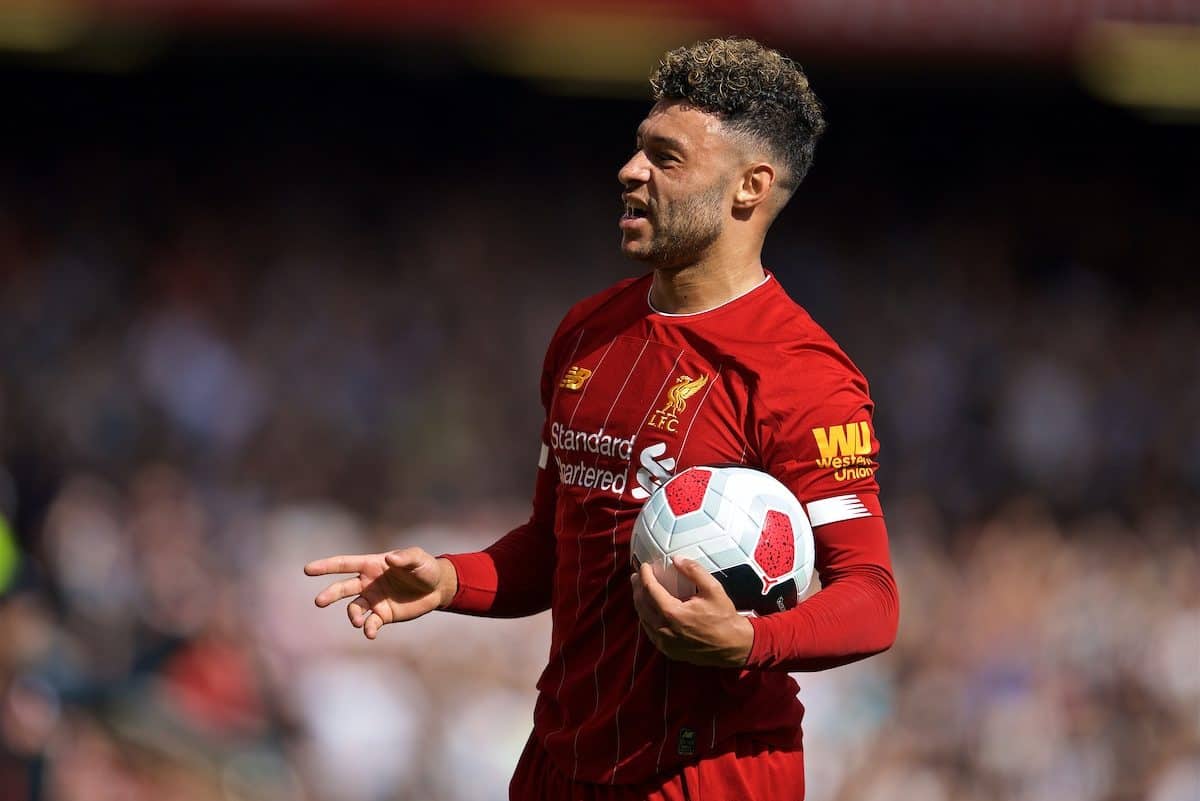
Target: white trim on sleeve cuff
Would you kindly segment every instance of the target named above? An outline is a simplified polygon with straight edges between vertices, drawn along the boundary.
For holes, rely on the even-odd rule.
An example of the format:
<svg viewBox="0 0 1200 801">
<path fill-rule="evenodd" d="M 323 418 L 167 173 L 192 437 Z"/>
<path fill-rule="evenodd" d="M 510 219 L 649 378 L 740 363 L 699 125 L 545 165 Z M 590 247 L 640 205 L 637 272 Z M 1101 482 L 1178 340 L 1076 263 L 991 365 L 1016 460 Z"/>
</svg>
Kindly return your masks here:
<svg viewBox="0 0 1200 801">
<path fill-rule="evenodd" d="M 857 495 L 851 494 L 822 499 L 809 503 L 806 507 L 811 526 L 815 528 L 827 524 L 853 519 L 871 516 L 871 512 Z"/>
</svg>

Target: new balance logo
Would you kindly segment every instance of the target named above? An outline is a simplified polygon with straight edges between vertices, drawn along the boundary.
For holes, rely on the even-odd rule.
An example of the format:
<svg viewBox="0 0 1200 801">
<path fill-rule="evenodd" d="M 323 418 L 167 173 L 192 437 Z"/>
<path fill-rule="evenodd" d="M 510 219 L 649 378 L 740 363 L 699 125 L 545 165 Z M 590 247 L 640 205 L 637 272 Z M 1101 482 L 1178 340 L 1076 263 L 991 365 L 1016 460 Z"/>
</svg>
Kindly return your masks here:
<svg viewBox="0 0 1200 801">
<path fill-rule="evenodd" d="M 577 366 L 572 366 L 564 375 L 560 383 L 560 387 L 569 390 L 576 391 L 580 390 L 592 374 L 591 370 Z"/>
</svg>

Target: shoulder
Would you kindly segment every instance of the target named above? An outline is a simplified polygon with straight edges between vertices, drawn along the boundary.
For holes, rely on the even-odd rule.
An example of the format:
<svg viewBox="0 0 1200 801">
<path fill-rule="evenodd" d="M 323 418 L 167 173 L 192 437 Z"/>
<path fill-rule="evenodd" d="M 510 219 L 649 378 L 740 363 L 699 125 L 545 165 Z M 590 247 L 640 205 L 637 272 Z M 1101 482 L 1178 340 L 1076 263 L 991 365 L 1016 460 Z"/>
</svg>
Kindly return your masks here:
<svg viewBox="0 0 1200 801">
<path fill-rule="evenodd" d="M 830 334 L 814 320 L 807 310 L 790 297 L 777 281 L 765 306 L 755 318 L 753 337 L 761 346 L 758 350 L 758 360 L 764 372 L 759 390 L 768 394 L 822 393 L 851 389 L 867 394 L 867 382 L 862 372 Z"/>
<path fill-rule="evenodd" d="M 649 275 L 622 280 L 602 291 L 581 300 L 574 304 L 565 314 L 554 335 L 552 343 L 556 344 L 575 335 L 592 321 L 598 318 L 616 314 L 625 308 L 631 299 L 638 299 L 645 294 L 650 279 Z"/>
<path fill-rule="evenodd" d="M 644 294 L 649 282 L 649 276 L 623 280 L 604 290 L 575 303 L 562 318 L 547 347 L 543 370 L 543 394 L 546 398 L 552 387 L 551 378 L 567 366 L 563 363 L 580 344 L 581 337 L 586 328 L 594 326 L 603 319 L 616 318 L 634 308 L 633 299 L 639 292 Z"/>
<path fill-rule="evenodd" d="M 806 500 L 852 493 L 874 493 L 878 488 L 874 481 L 878 443 L 872 424 L 874 408 L 866 378 L 833 337 L 780 288 L 770 304 L 771 326 L 758 329 L 771 360 L 757 359 L 754 391 L 750 395 L 750 407 L 760 457 L 765 467 L 791 487 L 797 496 Z"/>
</svg>

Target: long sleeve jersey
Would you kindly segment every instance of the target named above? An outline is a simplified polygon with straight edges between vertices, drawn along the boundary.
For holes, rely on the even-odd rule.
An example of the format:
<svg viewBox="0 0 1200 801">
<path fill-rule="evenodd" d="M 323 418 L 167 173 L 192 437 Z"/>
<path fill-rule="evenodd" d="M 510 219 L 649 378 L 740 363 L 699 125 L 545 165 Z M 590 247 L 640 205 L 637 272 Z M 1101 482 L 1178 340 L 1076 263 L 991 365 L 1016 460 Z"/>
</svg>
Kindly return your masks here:
<svg viewBox="0 0 1200 801">
<path fill-rule="evenodd" d="M 634 784 L 718 750 L 731 735 L 748 733 L 779 746 L 798 746 L 803 709 L 790 671 L 820 670 L 860 659 L 888 648 L 897 633 L 898 601 L 875 477 L 878 450 L 866 380 L 841 349 L 768 274 L 757 288 L 715 309 L 681 316 L 657 312 L 649 302 L 650 276 L 625 281 L 571 308 L 547 349 L 540 390 L 546 411 L 531 519 L 480 553 L 451 555 L 460 583 L 451 611 L 508 618 L 552 609 L 552 634 L 548 664 L 539 680 L 533 730 L 562 773 L 578 781 Z M 784 483 L 806 507 L 814 532 L 821 589 L 791 610 L 752 619 L 754 644 L 744 669 L 700 667 L 667 659 L 644 636 L 631 600 L 629 545 L 634 521 L 644 500 L 667 477 L 690 466 L 738 463 L 768 472 Z M 684 381 L 699 384 L 703 387 L 681 405 L 667 396 L 670 388 Z"/>
</svg>

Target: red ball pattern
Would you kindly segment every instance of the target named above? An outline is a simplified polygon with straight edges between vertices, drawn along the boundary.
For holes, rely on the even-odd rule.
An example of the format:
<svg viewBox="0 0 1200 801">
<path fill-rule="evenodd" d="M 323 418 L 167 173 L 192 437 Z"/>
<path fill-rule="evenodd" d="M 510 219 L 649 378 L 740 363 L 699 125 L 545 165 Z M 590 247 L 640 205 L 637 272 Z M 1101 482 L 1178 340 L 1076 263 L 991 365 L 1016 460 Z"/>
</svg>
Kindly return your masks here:
<svg viewBox="0 0 1200 801">
<path fill-rule="evenodd" d="M 711 471 L 697 469 L 691 469 L 671 480 L 665 487 L 665 492 L 668 505 L 672 512 L 678 516 L 700 509 L 711 477 Z"/>
<path fill-rule="evenodd" d="M 795 544 L 793 531 L 790 519 L 787 515 L 775 510 L 768 510 L 758 544 L 755 549 L 754 557 L 768 578 L 775 579 L 785 575 L 793 569 Z"/>
</svg>

